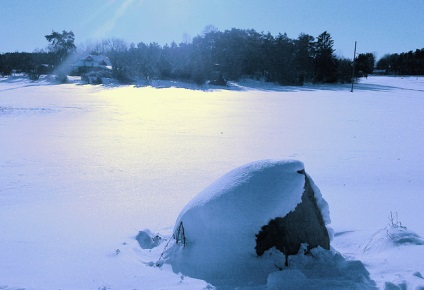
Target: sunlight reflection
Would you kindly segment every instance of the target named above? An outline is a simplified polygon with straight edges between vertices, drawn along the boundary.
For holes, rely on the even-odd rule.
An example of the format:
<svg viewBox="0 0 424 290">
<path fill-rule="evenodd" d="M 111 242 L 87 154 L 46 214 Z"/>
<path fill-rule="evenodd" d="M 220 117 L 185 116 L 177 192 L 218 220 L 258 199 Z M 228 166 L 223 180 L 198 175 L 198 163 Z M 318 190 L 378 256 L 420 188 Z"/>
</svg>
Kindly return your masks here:
<svg viewBox="0 0 424 290">
<path fill-rule="evenodd" d="M 209 154 L 215 156 L 224 150 L 223 143 L 227 135 L 223 135 L 222 131 L 229 130 L 228 118 L 224 117 L 232 107 L 227 106 L 221 107 L 221 97 L 211 98 L 202 92 L 183 89 L 157 89 L 149 87 L 142 88 L 122 87 L 99 92 L 100 97 L 107 102 L 98 123 L 87 130 L 97 137 L 92 139 L 92 147 L 97 148 L 97 153 L 104 158 L 111 158 L 110 163 L 119 168 L 126 168 L 127 174 L 132 173 L 136 174 L 138 179 L 155 183 L 160 181 L 165 176 L 174 172 L 178 172 L 185 167 L 192 167 L 191 158 L 195 158 L 198 164 L 203 162 Z M 186 152 L 195 143 L 193 152 Z M 139 170 L 146 167 L 150 168 L 148 172 Z M 168 172 L 163 172 L 165 167 Z M 125 147 L 125 153 L 121 149 Z"/>
<path fill-rule="evenodd" d="M 183 89 L 161 90 L 148 87 L 142 88 L 125 87 L 125 88 L 112 89 L 102 93 L 113 105 L 117 113 L 114 118 L 122 121 L 128 132 L 134 129 L 144 131 L 151 129 L 165 131 L 172 131 L 181 133 L 205 131 L 215 131 L 214 134 L 219 130 L 214 123 L 218 119 L 213 115 L 216 115 L 216 105 L 203 98 L 201 93 Z M 206 124 L 204 123 L 212 121 L 212 123 Z M 139 126 L 142 121 L 143 126 Z"/>
</svg>

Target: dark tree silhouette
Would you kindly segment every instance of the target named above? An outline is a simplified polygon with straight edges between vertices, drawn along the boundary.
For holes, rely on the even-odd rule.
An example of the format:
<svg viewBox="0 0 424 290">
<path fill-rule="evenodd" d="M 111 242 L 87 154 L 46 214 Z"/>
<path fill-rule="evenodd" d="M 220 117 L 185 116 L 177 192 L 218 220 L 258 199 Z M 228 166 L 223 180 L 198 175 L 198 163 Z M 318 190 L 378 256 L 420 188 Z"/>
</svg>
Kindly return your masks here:
<svg viewBox="0 0 424 290">
<path fill-rule="evenodd" d="M 364 54 L 359 54 L 356 59 L 355 62 L 355 76 L 363 76 L 367 77 L 368 75 L 373 73 L 373 71 L 375 63 L 375 56 L 371 53 L 366 53 Z"/>
<path fill-rule="evenodd" d="M 55 64 L 59 64 L 65 60 L 68 55 L 76 50 L 76 47 L 74 43 L 75 39 L 74 33 L 71 31 L 67 32 L 64 29 L 62 33 L 52 31 L 50 35 L 45 35 L 45 37 L 49 43 L 49 50 L 54 54 L 55 58 Z"/>
<path fill-rule="evenodd" d="M 149 43 L 127 44 L 124 40 L 111 38 L 104 40 L 85 49 L 86 54 L 103 54 L 111 60 L 113 68 L 112 77 L 122 82 L 130 83 L 138 79 L 150 80 L 159 79 L 175 80 L 196 83 L 201 85 L 208 81 L 212 84 L 224 85 L 229 81 L 236 81 L 242 78 L 252 78 L 287 85 L 302 85 L 306 82 L 324 83 L 349 82 L 352 71 L 352 60 L 334 56 L 334 42 L 327 30 L 316 37 L 302 33 L 295 39 L 291 39 L 284 32 L 274 36 L 269 33 L 259 33 L 252 29 L 248 30 L 233 28 L 222 32 L 213 27 L 207 27 L 201 34 L 188 41 L 161 46 L 157 43 Z M 49 71 L 62 62 L 76 49 L 74 43 L 75 38 L 72 31 L 53 32 L 45 37 L 49 42 L 49 52 L 0 54 L 0 74 L 7 75 L 13 72 L 39 73 L 38 68 Z M 424 74 L 424 49 L 418 49 L 414 52 L 387 55 L 378 61 L 377 68 L 392 74 Z M 356 64 L 356 77 L 372 73 L 375 60 L 374 54 L 359 54 Z"/>
<path fill-rule="evenodd" d="M 388 54 L 382 57 L 377 63 L 377 69 L 385 70 L 387 74 L 404 75 L 424 75 L 424 48 L 422 49 L 416 49 L 415 52 L 411 51 L 404 53 L 396 54 Z"/>
<path fill-rule="evenodd" d="M 294 62 L 295 70 L 297 71 L 299 84 L 303 84 L 305 81 L 308 82 L 312 81 L 313 75 L 313 68 L 314 62 L 315 48 L 314 37 L 310 35 L 302 33 L 294 42 L 295 48 Z"/>
<path fill-rule="evenodd" d="M 334 50 L 333 48 L 334 42 L 330 34 L 326 31 L 318 36 L 315 46 L 315 51 L 314 66 L 315 64 L 314 73 L 314 81 L 317 82 L 329 83 L 333 83 L 337 81 L 336 71 L 337 71 L 336 61 L 336 57 L 334 55 Z"/>
</svg>

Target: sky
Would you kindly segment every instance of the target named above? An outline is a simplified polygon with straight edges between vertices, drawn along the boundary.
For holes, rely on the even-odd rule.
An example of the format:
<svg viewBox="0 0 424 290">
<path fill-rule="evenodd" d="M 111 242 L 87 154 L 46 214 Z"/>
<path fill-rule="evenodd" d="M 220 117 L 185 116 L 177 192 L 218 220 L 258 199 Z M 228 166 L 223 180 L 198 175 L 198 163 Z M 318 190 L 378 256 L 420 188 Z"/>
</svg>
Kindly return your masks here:
<svg viewBox="0 0 424 290">
<path fill-rule="evenodd" d="M 378 59 L 388 53 L 397 53 L 424 48 L 424 0 L 358 0 L 354 1 L 338 0 L 170 0 L 0 0 L 0 53 L 22 51 L 29 52 L 47 48 L 48 44 L 45 35 L 50 34 L 52 30 L 60 32 L 64 30 L 74 32 L 76 46 L 81 48 L 103 39 L 114 38 L 122 39 L 129 43 L 145 43 L 156 42 L 162 45 L 173 42 L 180 43 L 201 34 L 207 25 L 212 25 L 221 31 L 233 28 L 250 29 L 275 35 L 286 33 L 291 38 L 297 38 L 300 33 L 305 33 L 315 37 L 325 31 L 329 32 L 334 41 L 335 55 L 352 58 L 355 40 L 358 53 L 375 53 Z"/>
</svg>

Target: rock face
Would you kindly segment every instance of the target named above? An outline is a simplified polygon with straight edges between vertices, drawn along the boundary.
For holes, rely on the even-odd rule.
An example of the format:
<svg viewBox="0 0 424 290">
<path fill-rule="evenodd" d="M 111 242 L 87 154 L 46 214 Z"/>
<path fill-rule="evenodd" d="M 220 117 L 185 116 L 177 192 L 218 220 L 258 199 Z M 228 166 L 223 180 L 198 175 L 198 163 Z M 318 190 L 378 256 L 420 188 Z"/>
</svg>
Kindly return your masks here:
<svg viewBox="0 0 424 290">
<path fill-rule="evenodd" d="M 297 254 L 302 243 L 307 243 L 309 249 L 319 246 L 328 250 L 330 249 L 330 238 L 321 213 L 316 201 L 314 192 L 308 177 L 302 169 L 297 173 L 305 175 L 305 185 L 301 203 L 298 204 L 294 210 L 283 217 L 278 217 L 272 220 L 266 225 L 262 227 L 260 232 L 256 236 L 256 252 L 259 257 L 266 251 L 274 246 L 286 255 L 286 266 L 288 266 L 287 256 Z"/>
</svg>

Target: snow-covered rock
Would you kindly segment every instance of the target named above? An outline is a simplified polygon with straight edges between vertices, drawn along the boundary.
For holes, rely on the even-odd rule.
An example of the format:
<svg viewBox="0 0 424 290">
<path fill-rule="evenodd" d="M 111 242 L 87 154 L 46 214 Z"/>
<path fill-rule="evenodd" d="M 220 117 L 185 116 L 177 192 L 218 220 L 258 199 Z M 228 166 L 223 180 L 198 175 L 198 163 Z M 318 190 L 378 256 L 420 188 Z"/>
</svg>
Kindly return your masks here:
<svg viewBox="0 0 424 290">
<path fill-rule="evenodd" d="M 265 284 L 269 274 L 284 267 L 285 256 L 280 251 L 288 245 L 271 244 L 272 255 L 258 256 L 257 250 L 259 234 L 271 222 L 277 223 L 276 228 L 288 229 L 284 226 L 279 226 L 284 218 L 295 213 L 299 208 L 308 191 L 313 199 L 310 206 L 316 207 L 299 213 L 295 218 L 285 234 L 291 238 L 295 236 L 297 231 L 302 233 L 303 241 L 288 241 L 298 243 L 295 254 L 299 251 L 300 242 L 309 243 L 307 232 L 311 230 L 313 236 L 321 234 L 326 242 L 312 240 L 312 244 L 329 248 L 329 238 L 326 226 L 330 221 L 328 206 L 317 187 L 305 172 L 303 163 L 295 160 L 286 160 L 282 161 L 264 160 L 245 165 L 229 172 L 197 195 L 182 211 L 177 219 L 174 231 L 176 242 L 169 250 L 166 257 L 168 263 L 172 265 L 174 272 L 206 280 L 217 286 L 224 285 L 250 285 Z M 314 223 L 314 227 L 322 227 L 322 229 L 308 229 L 308 223 Z M 315 224 L 312 220 L 316 217 L 322 221 Z M 303 219 L 306 214 L 313 214 L 312 218 Z M 273 250 L 274 245 L 279 251 Z M 272 236 L 279 233 L 267 234 Z"/>
<path fill-rule="evenodd" d="M 135 239 L 136 239 L 142 249 L 151 249 L 157 247 L 162 241 L 161 237 L 159 235 L 155 235 L 148 229 L 144 229 L 146 230 L 139 231 L 139 232 Z"/>
<path fill-rule="evenodd" d="M 401 246 L 414 245 L 424 245 L 424 239 L 414 232 L 403 226 L 399 226 L 387 225 L 386 227 L 378 231 L 373 235 L 368 243 L 364 249 L 364 253 L 382 252 L 386 250 Z"/>
</svg>

